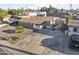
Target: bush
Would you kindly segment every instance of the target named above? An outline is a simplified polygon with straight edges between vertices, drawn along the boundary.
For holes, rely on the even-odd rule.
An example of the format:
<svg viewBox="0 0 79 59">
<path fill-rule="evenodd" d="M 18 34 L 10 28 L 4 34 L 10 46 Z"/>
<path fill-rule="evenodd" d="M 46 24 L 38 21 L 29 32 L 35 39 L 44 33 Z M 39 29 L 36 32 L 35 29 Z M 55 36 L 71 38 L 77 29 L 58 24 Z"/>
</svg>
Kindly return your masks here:
<svg viewBox="0 0 79 59">
<path fill-rule="evenodd" d="M 13 39 L 10 37 L 4 37 L 5 40 L 10 41 Z"/>
<path fill-rule="evenodd" d="M 10 42 L 13 41 L 15 41 L 21 39 L 17 36 L 13 37 L 15 36 L 11 36 L 9 37 L 4 37 L 4 40 L 6 40 Z"/>
<path fill-rule="evenodd" d="M 24 31 L 24 27 L 22 26 L 17 26 L 15 32 L 20 33 Z"/>
</svg>

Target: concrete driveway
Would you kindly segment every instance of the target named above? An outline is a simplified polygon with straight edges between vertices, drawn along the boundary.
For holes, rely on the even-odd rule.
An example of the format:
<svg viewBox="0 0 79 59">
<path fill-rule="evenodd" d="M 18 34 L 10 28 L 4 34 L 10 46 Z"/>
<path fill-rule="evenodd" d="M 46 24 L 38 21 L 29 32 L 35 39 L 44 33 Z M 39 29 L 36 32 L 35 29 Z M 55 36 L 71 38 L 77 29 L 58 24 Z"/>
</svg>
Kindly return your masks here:
<svg viewBox="0 0 79 59">
<path fill-rule="evenodd" d="M 64 33 L 58 30 L 53 31 L 51 30 L 46 29 L 38 32 L 44 34 L 54 37 L 52 38 L 47 38 L 41 41 L 42 46 L 46 47 L 48 49 L 54 50 L 60 52 L 64 54 L 75 55 L 79 55 L 79 51 L 73 50 L 70 48 L 69 47 L 69 41 L 68 37 L 64 35 Z"/>
</svg>

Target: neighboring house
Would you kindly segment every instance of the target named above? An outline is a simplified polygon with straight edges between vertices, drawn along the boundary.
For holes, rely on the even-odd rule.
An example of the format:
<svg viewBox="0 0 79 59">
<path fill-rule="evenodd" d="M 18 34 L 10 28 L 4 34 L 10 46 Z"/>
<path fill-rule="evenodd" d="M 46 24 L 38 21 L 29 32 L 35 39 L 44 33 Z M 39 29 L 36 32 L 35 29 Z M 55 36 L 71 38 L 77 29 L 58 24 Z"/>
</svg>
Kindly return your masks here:
<svg viewBox="0 0 79 59">
<path fill-rule="evenodd" d="M 28 14 L 24 15 L 16 15 L 16 17 L 23 18 L 30 18 L 32 16 L 42 16 L 46 17 L 47 13 L 45 12 L 29 12 Z"/>
<path fill-rule="evenodd" d="M 29 12 L 29 16 L 45 16 L 46 18 L 47 13 L 45 12 Z"/>
<path fill-rule="evenodd" d="M 25 27 L 33 28 L 33 29 L 42 29 L 44 27 L 44 24 L 45 26 L 48 26 L 48 25 L 50 26 L 51 25 L 55 24 L 55 20 L 54 19 L 55 17 L 40 17 L 41 16 L 31 17 L 27 19 L 27 18 L 21 20 L 18 20 L 19 25 L 25 26 Z M 45 23 L 46 21 L 47 23 Z M 51 24 L 49 25 L 49 24 Z"/>
<path fill-rule="evenodd" d="M 52 16 L 57 17 L 64 18 L 70 14 L 66 12 L 65 13 L 57 12 L 58 13 L 55 12 L 53 13 L 47 13 L 47 16 Z"/>
<path fill-rule="evenodd" d="M 74 34 L 75 34 L 79 35 L 79 20 L 71 20 L 68 24 L 68 36 L 70 36 Z"/>
<path fill-rule="evenodd" d="M 28 15 L 16 15 L 17 18 L 30 18 L 30 16 Z"/>
<path fill-rule="evenodd" d="M 5 21 L 6 21 L 10 19 L 11 15 L 9 15 L 2 20 Z"/>
<path fill-rule="evenodd" d="M 0 28 L 3 27 L 4 27 L 9 24 L 4 23 L 6 21 L 8 21 L 10 19 L 11 15 L 6 16 L 4 19 L 3 17 L 3 22 L 1 20 L 0 23 Z"/>
<path fill-rule="evenodd" d="M 37 12 L 29 12 L 29 16 L 37 16 Z"/>
<path fill-rule="evenodd" d="M 37 12 L 37 16 L 42 16 L 46 17 L 47 15 L 47 13 L 45 12 Z"/>
</svg>

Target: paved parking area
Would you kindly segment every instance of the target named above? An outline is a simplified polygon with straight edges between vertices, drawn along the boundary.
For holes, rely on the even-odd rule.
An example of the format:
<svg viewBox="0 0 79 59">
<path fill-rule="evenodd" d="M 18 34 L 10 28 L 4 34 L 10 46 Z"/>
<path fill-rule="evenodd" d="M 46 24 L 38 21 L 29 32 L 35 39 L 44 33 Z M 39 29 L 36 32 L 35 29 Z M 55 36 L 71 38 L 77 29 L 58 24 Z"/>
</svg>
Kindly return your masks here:
<svg viewBox="0 0 79 59">
<path fill-rule="evenodd" d="M 62 54 L 60 53 L 64 54 L 75 55 L 79 55 L 79 51 L 73 50 L 69 47 L 69 41 L 68 37 L 64 35 L 64 33 L 58 30 L 56 30 L 54 31 L 45 29 L 45 31 L 43 30 L 38 33 L 40 33 L 52 36 L 54 38 L 47 38 L 45 39 L 41 42 L 42 46 L 46 47 L 47 49 L 51 49 L 52 51 L 51 52 L 54 50 L 58 52 L 62 52 L 57 54 Z"/>
</svg>

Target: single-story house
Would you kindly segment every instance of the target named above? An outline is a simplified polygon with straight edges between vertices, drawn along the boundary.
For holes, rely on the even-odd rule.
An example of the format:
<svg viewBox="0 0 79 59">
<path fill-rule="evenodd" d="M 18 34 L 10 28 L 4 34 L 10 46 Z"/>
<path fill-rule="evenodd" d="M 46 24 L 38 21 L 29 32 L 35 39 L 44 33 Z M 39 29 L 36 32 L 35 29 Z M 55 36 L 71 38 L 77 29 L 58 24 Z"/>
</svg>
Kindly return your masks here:
<svg viewBox="0 0 79 59">
<path fill-rule="evenodd" d="M 29 12 L 29 14 L 27 15 L 32 16 L 37 16 L 37 12 Z"/>
<path fill-rule="evenodd" d="M 70 36 L 74 34 L 75 34 L 79 35 L 79 20 L 71 20 L 68 24 L 68 36 Z"/>
<path fill-rule="evenodd" d="M 26 18 L 19 20 L 18 21 L 19 25 L 20 25 L 31 28 L 36 29 L 41 29 L 45 26 L 47 26 L 49 28 L 52 26 L 49 26 L 55 24 L 55 19 L 54 18 L 56 17 L 49 16 L 51 17 L 46 17 L 34 16 L 35 17 Z"/>
<path fill-rule="evenodd" d="M 42 16 L 46 17 L 47 13 L 45 12 L 29 12 L 28 15 L 31 16 Z"/>
<path fill-rule="evenodd" d="M 46 17 L 47 13 L 45 12 L 29 12 L 27 15 L 27 12 L 24 16 L 23 14 L 21 15 L 16 15 L 16 17 L 23 18 L 29 18 L 33 16 L 42 16 Z"/>
<path fill-rule="evenodd" d="M 28 15 L 17 15 L 14 17 L 21 18 L 19 19 L 24 18 L 30 18 L 30 16 Z"/>
<path fill-rule="evenodd" d="M 6 21 L 10 19 L 11 15 L 6 16 L 4 19 L 3 17 L 3 21 Z"/>
</svg>

